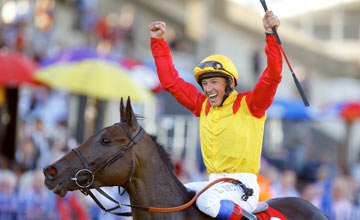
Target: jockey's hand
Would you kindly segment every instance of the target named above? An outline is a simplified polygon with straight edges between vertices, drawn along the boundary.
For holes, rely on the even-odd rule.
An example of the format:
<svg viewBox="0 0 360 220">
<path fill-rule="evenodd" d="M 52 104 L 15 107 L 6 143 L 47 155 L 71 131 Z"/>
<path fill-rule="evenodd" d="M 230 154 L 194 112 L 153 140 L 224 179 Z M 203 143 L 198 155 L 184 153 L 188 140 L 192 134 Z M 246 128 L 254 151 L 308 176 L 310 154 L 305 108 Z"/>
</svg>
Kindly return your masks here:
<svg viewBox="0 0 360 220">
<path fill-rule="evenodd" d="M 160 21 L 154 21 L 156 22 L 152 22 L 149 26 L 150 33 L 152 38 L 156 38 L 159 39 L 163 38 L 166 30 L 166 24 L 164 22 Z"/>
<path fill-rule="evenodd" d="M 267 11 L 264 16 L 263 19 L 263 25 L 266 33 L 268 33 L 272 34 L 273 32 L 272 28 L 274 27 L 277 28 L 280 26 L 280 21 L 278 17 L 271 11 Z"/>
</svg>

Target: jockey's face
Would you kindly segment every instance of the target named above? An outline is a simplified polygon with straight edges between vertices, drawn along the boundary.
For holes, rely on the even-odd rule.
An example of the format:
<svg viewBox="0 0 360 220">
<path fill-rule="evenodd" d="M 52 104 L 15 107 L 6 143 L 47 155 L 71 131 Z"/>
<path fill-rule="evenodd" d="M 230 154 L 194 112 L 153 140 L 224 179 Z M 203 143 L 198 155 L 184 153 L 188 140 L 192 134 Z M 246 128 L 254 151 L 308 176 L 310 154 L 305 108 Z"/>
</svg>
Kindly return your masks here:
<svg viewBox="0 0 360 220">
<path fill-rule="evenodd" d="M 202 80 L 201 82 L 204 93 L 207 97 L 211 106 L 216 107 L 220 106 L 222 104 L 223 98 L 225 94 L 226 83 L 226 79 L 223 77 L 210 77 L 212 78 L 207 78 Z"/>
</svg>

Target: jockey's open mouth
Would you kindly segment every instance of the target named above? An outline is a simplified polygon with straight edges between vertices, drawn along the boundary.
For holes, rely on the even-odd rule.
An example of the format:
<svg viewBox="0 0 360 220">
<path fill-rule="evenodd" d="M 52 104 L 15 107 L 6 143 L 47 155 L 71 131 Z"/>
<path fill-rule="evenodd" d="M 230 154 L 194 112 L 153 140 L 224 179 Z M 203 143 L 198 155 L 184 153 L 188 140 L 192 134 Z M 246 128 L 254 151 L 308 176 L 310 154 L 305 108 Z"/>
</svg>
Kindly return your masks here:
<svg viewBox="0 0 360 220">
<path fill-rule="evenodd" d="M 212 95 L 208 95 L 208 97 L 209 99 L 214 101 L 214 99 L 215 101 L 218 96 L 217 94 L 210 94 Z"/>
</svg>

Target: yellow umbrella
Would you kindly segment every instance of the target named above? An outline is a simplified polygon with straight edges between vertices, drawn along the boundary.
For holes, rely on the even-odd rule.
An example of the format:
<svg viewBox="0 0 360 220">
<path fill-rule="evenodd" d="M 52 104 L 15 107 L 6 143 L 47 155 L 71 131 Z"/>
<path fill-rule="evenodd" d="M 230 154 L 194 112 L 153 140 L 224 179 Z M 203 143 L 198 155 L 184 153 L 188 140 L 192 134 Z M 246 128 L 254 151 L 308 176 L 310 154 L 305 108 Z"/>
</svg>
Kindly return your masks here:
<svg viewBox="0 0 360 220">
<path fill-rule="evenodd" d="M 118 100 L 122 97 L 130 96 L 132 100 L 139 102 L 153 99 L 152 93 L 138 84 L 128 75 L 124 69 L 112 62 L 96 59 L 90 59 L 73 63 L 60 63 L 45 67 L 35 72 L 35 79 L 56 89 L 64 89 L 72 92 L 107 100 Z"/>
</svg>

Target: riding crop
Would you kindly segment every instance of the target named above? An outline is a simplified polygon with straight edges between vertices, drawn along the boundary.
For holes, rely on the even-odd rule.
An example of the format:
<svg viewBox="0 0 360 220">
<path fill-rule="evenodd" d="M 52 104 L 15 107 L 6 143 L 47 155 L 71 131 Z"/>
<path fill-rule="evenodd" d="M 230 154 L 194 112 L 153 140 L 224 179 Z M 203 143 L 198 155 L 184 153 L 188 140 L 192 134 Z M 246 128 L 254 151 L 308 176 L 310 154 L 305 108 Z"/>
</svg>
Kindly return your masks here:
<svg viewBox="0 0 360 220">
<path fill-rule="evenodd" d="M 274 26 L 272 29 L 278 43 L 280 49 L 285 59 L 290 70 L 295 83 L 298 90 L 301 96 L 303 102 L 305 106 L 309 106 L 310 105 L 308 100 L 303 89 L 294 72 L 289 62 L 285 52 L 283 48 L 282 44 L 276 29 Z M 268 9 L 265 0 L 260 0 L 261 3 L 265 11 L 265 13 Z"/>
</svg>

